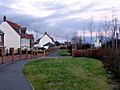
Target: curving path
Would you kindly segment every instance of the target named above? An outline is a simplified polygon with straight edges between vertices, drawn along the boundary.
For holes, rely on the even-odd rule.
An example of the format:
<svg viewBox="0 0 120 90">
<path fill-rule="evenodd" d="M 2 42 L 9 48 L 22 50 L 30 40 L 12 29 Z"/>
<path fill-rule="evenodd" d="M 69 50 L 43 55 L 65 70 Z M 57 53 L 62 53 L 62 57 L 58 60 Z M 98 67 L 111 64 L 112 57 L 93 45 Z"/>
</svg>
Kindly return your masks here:
<svg viewBox="0 0 120 90">
<path fill-rule="evenodd" d="M 13 62 L 1 67 L 0 70 L 0 90 L 32 90 L 32 88 L 30 84 L 25 78 L 22 72 L 22 69 L 24 65 L 29 61 L 27 60 L 25 61 L 24 59 L 23 61 L 19 61 Z"/>
<path fill-rule="evenodd" d="M 32 90 L 32 86 L 31 86 L 30 82 L 28 82 L 22 72 L 22 69 L 25 64 L 31 60 L 22 60 L 20 61 L 15 61 L 10 63 L 4 64 L 1 66 L 0 67 L 0 90 Z M 48 57 L 58 57 L 57 53 L 58 51 L 58 50 L 48 55 Z M 45 58 L 44 56 L 43 58 Z"/>
</svg>

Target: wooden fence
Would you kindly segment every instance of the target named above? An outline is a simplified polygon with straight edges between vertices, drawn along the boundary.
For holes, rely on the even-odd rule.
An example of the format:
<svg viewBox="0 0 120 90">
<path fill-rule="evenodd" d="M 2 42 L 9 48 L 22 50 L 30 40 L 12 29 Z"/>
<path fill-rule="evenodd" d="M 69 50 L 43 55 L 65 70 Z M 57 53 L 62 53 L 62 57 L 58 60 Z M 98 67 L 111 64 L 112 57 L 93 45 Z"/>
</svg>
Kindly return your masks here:
<svg viewBox="0 0 120 90">
<path fill-rule="evenodd" d="M 106 50 L 102 49 L 90 49 L 78 50 L 74 50 L 73 48 L 72 52 L 72 56 L 75 57 L 97 57 L 95 58 L 100 57 L 102 57 L 103 56 L 105 52 L 104 51 Z"/>
<path fill-rule="evenodd" d="M 23 60 L 36 59 L 40 57 L 45 56 L 54 51 L 58 48 L 56 47 L 53 48 L 45 49 L 44 50 L 40 52 L 41 51 L 31 51 L 33 50 L 29 51 L 24 51 L 24 52 L 23 54 L 21 49 L 20 51 L 20 48 L 18 52 L 20 53 L 16 54 L 14 53 L 14 49 L 12 48 L 11 47 L 10 51 L 11 49 L 10 54 L 6 55 L 3 55 L 3 53 L 1 53 L 0 60 L 0 64 L 7 63 L 5 62 L 10 62 L 14 61 Z"/>
</svg>

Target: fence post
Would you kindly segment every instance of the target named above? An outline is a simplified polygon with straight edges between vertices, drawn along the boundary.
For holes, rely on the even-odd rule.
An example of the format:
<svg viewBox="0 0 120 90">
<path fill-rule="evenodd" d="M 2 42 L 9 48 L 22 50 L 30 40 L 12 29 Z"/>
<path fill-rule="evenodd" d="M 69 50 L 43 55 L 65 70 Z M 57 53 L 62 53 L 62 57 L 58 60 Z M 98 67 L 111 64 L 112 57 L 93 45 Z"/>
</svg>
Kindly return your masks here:
<svg viewBox="0 0 120 90">
<path fill-rule="evenodd" d="M 27 59 L 28 53 L 28 52 L 29 51 L 25 50 L 26 55 L 26 59 Z"/>
<path fill-rule="evenodd" d="M 38 50 L 37 49 L 37 59 L 39 56 Z"/>
<path fill-rule="evenodd" d="M 43 56 L 45 56 L 45 48 L 43 51 Z"/>
<path fill-rule="evenodd" d="M 31 50 L 31 59 L 33 59 L 33 50 Z"/>
<path fill-rule="evenodd" d="M 72 51 L 72 57 L 74 57 L 75 50 L 73 48 Z"/>
<path fill-rule="evenodd" d="M 1 53 L 2 63 L 1 61 L 2 65 L 4 63 L 3 59 L 4 61 L 4 48 L 1 48 Z"/>
<path fill-rule="evenodd" d="M 14 48 L 10 48 L 10 55 L 12 55 L 12 61 L 14 61 Z"/>
<path fill-rule="evenodd" d="M 21 55 L 22 53 L 21 48 L 18 48 L 19 60 L 21 60 Z"/>
</svg>

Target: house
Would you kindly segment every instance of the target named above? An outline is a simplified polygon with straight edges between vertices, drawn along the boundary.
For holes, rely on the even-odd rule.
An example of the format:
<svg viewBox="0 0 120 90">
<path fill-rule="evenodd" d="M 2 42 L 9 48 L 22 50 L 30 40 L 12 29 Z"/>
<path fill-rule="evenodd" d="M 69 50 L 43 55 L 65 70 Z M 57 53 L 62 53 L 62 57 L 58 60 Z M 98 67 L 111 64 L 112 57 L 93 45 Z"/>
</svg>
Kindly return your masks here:
<svg viewBox="0 0 120 90">
<path fill-rule="evenodd" d="M 101 36 L 97 36 L 96 34 L 95 44 L 94 42 L 94 47 L 98 48 L 102 46 L 102 42 L 100 41 L 102 41 L 102 37 Z"/>
<path fill-rule="evenodd" d="M 16 51 L 19 47 L 20 48 L 23 50 L 27 49 L 28 50 L 32 49 L 33 47 L 34 38 L 32 34 L 28 34 L 26 33 L 27 29 L 27 28 L 17 24 L 17 23 L 12 22 L 6 19 L 6 16 L 3 17 L 3 21 L 0 25 L 0 28 L 3 33 L 4 31 L 5 36 L 4 34 L 4 43 L 5 49 L 9 50 L 10 48 L 14 48 Z"/>
<path fill-rule="evenodd" d="M 4 34 L 0 29 L 0 57 L 4 51 Z"/>
<path fill-rule="evenodd" d="M 51 47 L 54 47 L 56 45 L 53 43 L 49 42 L 43 45 L 43 47 L 47 49 Z"/>
<path fill-rule="evenodd" d="M 46 31 L 43 36 L 37 40 L 35 44 L 37 44 L 34 46 L 39 47 L 43 48 L 43 47 L 47 49 L 55 44 L 54 41 L 54 40 Z"/>
</svg>

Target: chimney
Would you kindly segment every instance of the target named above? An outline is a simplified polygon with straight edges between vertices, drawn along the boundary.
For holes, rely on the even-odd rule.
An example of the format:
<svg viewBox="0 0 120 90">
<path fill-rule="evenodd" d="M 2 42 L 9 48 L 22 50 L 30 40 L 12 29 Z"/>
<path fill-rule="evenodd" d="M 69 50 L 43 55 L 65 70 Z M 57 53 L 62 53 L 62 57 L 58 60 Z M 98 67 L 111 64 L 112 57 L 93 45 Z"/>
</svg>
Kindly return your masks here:
<svg viewBox="0 0 120 90">
<path fill-rule="evenodd" d="M 6 19 L 6 16 L 4 15 L 3 20 L 5 23 Z"/>
<path fill-rule="evenodd" d="M 44 33 L 47 34 L 47 32 Z"/>
</svg>

